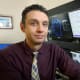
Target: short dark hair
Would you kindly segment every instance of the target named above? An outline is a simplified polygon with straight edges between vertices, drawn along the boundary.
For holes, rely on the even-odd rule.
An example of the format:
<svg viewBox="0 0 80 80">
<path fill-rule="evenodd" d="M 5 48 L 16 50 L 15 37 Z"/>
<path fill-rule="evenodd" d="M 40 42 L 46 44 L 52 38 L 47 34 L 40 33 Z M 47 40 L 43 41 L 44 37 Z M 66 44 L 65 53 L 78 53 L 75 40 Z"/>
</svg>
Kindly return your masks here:
<svg viewBox="0 0 80 80">
<path fill-rule="evenodd" d="M 23 24 L 25 24 L 25 20 L 26 14 L 33 10 L 38 10 L 44 13 L 48 16 L 48 12 L 47 9 L 42 6 L 37 4 L 32 4 L 34 5 L 31 5 L 25 8 L 22 13 L 22 20 L 21 20 Z"/>
</svg>

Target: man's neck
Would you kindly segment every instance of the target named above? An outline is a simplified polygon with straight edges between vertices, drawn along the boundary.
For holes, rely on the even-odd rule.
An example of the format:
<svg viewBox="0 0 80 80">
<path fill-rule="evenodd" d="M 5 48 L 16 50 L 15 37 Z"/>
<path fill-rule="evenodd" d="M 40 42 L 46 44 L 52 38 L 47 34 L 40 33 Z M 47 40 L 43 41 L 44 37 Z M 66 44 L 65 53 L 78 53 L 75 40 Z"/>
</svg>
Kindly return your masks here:
<svg viewBox="0 0 80 80">
<path fill-rule="evenodd" d="M 37 51 L 41 48 L 42 44 L 32 44 L 26 41 L 26 42 L 31 49 L 35 51 Z"/>
</svg>

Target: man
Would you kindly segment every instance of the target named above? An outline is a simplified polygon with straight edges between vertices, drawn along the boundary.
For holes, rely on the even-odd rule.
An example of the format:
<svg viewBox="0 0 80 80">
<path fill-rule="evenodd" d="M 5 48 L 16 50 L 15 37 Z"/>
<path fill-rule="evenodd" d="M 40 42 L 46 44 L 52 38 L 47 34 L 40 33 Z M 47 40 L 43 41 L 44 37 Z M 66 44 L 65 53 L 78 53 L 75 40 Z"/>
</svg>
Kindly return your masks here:
<svg viewBox="0 0 80 80">
<path fill-rule="evenodd" d="M 52 43 L 50 43 L 44 42 L 46 37 L 47 37 L 48 31 L 49 20 L 47 10 L 41 6 L 39 5 L 31 5 L 23 10 L 22 15 L 22 19 L 20 25 L 21 29 L 25 34 L 25 41 L 14 44 L 5 49 L 0 51 L 0 80 L 51 80 L 55 80 L 56 68 L 57 67 L 59 68 L 62 73 L 68 76 L 73 80 L 80 80 L 80 65 L 76 63 L 72 60 L 70 58 L 63 49 L 60 48 Z M 36 59 L 37 64 L 37 68 L 36 68 L 38 77 L 37 77 L 34 79 L 33 78 L 32 71 L 35 73 L 33 74 L 37 73 L 33 71 L 33 65 L 34 55 L 33 53 L 37 54 L 37 61 Z"/>
</svg>

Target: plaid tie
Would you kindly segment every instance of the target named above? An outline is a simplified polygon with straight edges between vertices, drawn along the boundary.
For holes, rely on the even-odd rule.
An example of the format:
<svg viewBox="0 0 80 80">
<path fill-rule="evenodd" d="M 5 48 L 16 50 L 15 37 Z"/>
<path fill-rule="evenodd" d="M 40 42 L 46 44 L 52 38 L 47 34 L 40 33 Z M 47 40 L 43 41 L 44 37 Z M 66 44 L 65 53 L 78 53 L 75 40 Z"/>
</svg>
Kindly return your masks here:
<svg viewBox="0 0 80 80">
<path fill-rule="evenodd" d="M 37 58 L 38 52 L 33 52 L 34 55 L 32 67 L 32 73 L 31 71 L 32 80 L 40 80 L 38 70 L 37 62 Z"/>
</svg>

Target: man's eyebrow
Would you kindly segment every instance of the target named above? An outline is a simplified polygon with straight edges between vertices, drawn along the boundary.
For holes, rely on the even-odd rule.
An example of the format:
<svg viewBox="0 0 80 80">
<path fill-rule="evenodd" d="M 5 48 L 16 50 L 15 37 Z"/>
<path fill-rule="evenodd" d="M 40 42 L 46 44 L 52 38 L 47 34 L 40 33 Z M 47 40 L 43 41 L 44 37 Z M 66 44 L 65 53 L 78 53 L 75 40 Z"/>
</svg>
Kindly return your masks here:
<svg viewBox="0 0 80 80">
<path fill-rule="evenodd" d="M 33 21 L 38 22 L 38 20 L 36 19 L 30 19 L 30 21 Z M 50 22 L 46 20 L 42 21 L 45 23 L 49 23 Z"/>
</svg>

